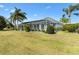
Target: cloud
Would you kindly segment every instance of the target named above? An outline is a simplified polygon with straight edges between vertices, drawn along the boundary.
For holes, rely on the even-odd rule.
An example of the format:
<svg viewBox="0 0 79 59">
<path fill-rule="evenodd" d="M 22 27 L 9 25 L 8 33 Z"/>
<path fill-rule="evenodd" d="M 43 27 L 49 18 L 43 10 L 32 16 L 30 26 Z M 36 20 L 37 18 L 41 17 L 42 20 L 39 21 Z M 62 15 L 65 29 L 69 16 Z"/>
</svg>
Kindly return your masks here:
<svg viewBox="0 0 79 59">
<path fill-rule="evenodd" d="M 9 11 L 9 9 L 4 9 L 4 11 Z"/>
<path fill-rule="evenodd" d="M 36 14 L 32 15 L 35 16 L 39 16 Z"/>
<path fill-rule="evenodd" d="M 0 5 L 0 8 L 4 8 L 4 5 Z"/>
<path fill-rule="evenodd" d="M 0 10 L 6 11 L 10 11 L 9 10 L 8 8 L 4 8 L 4 5 L 0 5 Z"/>
<path fill-rule="evenodd" d="M 46 9 L 50 9 L 52 7 L 50 6 L 46 6 Z"/>
<path fill-rule="evenodd" d="M 11 9 L 10 11 L 11 13 L 15 11 L 15 9 Z"/>
</svg>

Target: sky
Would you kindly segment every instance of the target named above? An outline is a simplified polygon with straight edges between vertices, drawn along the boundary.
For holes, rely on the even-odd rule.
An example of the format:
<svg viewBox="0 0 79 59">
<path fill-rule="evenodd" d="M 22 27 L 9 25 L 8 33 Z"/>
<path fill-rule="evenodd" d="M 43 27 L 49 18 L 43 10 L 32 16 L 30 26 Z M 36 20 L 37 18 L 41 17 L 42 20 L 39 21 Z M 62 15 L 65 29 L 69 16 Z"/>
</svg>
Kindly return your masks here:
<svg viewBox="0 0 79 59">
<path fill-rule="evenodd" d="M 0 15 L 5 16 L 3 17 L 9 18 L 10 17 L 10 13 L 13 12 L 14 12 L 14 7 L 20 8 L 22 11 L 27 13 L 27 15 L 26 15 L 28 19 L 23 22 L 29 21 L 38 20 L 48 17 L 50 17 L 54 19 L 59 21 L 62 16 L 64 13 L 62 10 L 64 8 L 66 8 L 72 4 L 70 3 L 0 3 Z M 79 22 L 79 17 L 78 16 L 72 15 L 71 18 L 72 23 L 74 23 Z"/>
</svg>

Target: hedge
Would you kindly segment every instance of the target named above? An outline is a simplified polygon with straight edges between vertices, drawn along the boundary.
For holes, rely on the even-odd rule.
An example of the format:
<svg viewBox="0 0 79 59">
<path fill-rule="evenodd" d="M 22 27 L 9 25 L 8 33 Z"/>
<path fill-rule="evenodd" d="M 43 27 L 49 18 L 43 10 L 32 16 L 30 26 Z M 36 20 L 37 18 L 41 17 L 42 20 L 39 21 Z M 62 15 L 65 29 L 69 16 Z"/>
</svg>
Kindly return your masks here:
<svg viewBox="0 0 79 59">
<path fill-rule="evenodd" d="M 47 28 L 46 32 L 49 34 L 54 34 L 55 33 L 55 29 L 54 26 L 48 25 Z"/>
<path fill-rule="evenodd" d="M 72 32 L 76 32 L 76 28 L 77 30 L 79 26 L 79 24 L 67 24 L 63 25 L 63 26 L 62 30 L 65 31 Z"/>
</svg>

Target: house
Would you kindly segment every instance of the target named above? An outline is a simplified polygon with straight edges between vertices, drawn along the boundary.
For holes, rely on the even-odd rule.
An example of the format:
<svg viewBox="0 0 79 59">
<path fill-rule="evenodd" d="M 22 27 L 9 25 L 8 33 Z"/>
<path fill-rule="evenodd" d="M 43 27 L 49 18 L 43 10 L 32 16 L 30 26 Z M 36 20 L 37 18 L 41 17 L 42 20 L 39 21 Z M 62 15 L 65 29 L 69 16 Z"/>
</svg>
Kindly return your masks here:
<svg viewBox="0 0 79 59">
<path fill-rule="evenodd" d="M 46 18 L 39 20 L 26 22 L 23 23 L 23 26 L 27 24 L 28 25 L 30 26 L 30 30 L 32 31 L 36 30 L 34 31 L 46 31 L 48 25 L 50 25 L 56 27 L 62 27 L 62 23 L 59 22 L 49 17 L 46 17 Z"/>
</svg>

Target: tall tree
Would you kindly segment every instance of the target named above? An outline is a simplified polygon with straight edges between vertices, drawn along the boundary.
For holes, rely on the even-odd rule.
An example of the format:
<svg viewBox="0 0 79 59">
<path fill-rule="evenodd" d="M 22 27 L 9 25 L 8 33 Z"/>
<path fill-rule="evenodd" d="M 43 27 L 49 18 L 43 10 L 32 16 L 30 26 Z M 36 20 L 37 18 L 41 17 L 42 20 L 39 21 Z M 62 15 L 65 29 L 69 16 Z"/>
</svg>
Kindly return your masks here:
<svg viewBox="0 0 79 59">
<path fill-rule="evenodd" d="M 11 14 L 10 18 L 12 23 L 15 25 L 15 29 L 18 29 L 18 22 L 21 22 L 25 19 L 27 19 L 26 14 L 27 13 L 20 11 L 22 10 L 15 7 L 15 11 L 12 13 Z"/>
<path fill-rule="evenodd" d="M 5 20 L 4 16 L 0 16 L 0 30 L 3 30 L 6 26 L 6 18 Z"/>
<path fill-rule="evenodd" d="M 74 15 L 79 16 L 79 13 L 74 13 Z"/>
<path fill-rule="evenodd" d="M 71 18 L 72 12 L 78 9 L 79 9 L 79 4 L 73 4 L 75 5 L 71 5 L 67 8 L 64 8 L 63 10 L 68 17 L 70 21 L 69 21 L 71 24 Z"/>
<path fill-rule="evenodd" d="M 67 24 L 69 21 L 69 19 L 65 17 L 65 14 L 63 14 L 61 20 L 60 18 L 60 22 Z"/>
<path fill-rule="evenodd" d="M 75 5 L 77 6 L 76 11 L 79 11 L 79 4 Z M 74 15 L 79 16 L 79 12 L 75 12 L 77 13 L 74 13 Z"/>
</svg>

